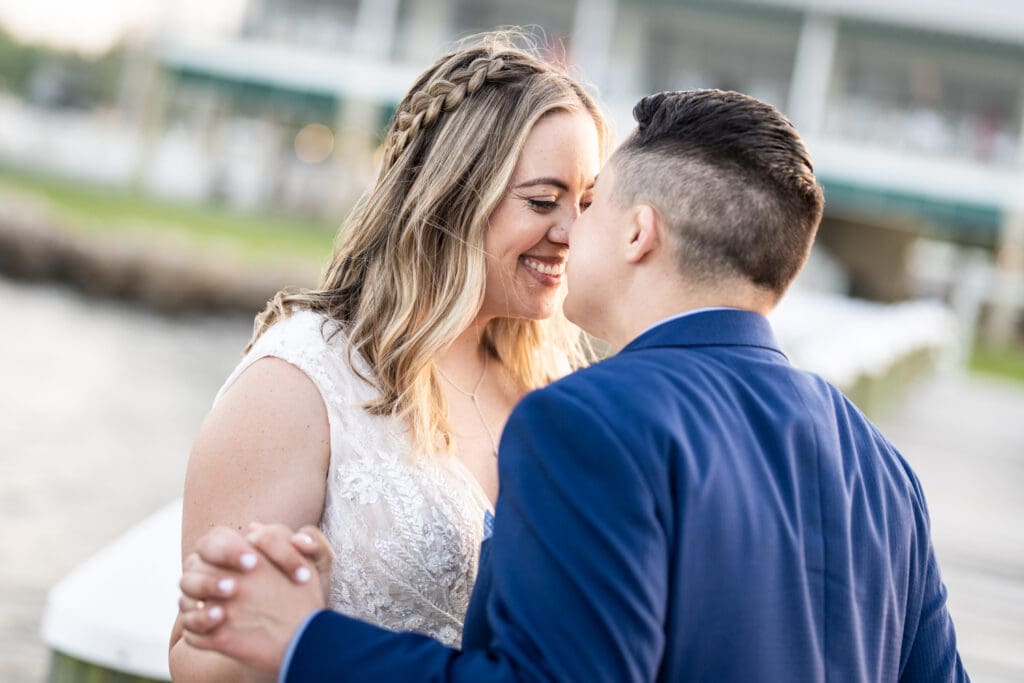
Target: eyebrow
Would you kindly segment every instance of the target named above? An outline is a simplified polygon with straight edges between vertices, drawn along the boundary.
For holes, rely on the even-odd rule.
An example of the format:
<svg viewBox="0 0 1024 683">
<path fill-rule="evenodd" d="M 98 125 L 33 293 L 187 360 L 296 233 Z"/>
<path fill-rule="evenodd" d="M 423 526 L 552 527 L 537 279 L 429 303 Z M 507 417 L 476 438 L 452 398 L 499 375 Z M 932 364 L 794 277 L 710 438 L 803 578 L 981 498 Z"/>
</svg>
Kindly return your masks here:
<svg viewBox="0 0 1024 683">
<path fill-rule="evenodd" d="M 516 189 L 545 185 L 555 187 L 565 192 L 569 191 L 568 185 L 561 180 L 553 177 L 542 177 L 520 183 L 513 188 Z M 594 183 L 588 185 L 587 190 L 592 189 L 596 181 L 596 176 Z"/>
<path fill-rule="evenodd" d="M 549 177 L 543 177 L 527 181 L 515 186 L 515 189 L 544 185 L 552 186 L 567 192 L 569 189 L 567 184 L 557 178 Z"/>
</svg>

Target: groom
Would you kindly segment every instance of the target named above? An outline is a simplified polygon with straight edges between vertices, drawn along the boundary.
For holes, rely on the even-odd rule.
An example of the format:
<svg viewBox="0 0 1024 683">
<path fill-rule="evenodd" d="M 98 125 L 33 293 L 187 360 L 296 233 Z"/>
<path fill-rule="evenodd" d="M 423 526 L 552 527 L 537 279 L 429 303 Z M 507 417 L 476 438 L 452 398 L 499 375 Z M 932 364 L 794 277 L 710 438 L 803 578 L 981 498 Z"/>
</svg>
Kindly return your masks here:
<svg viewBox="0 0 1024 683">
<path fill-rule="evenodd" d="M 697 90 L 651 95 L 634 108 L 639 126 L 601 171 L 593 204 L 571 229 L 565 312 L 572 321 L 621 350 L 617 355 L 526 396 L 507 422 L 500 448 L 500 494 L 491 538 L 485 542 L 460 652 L 422 636 L 389 632 L 321 608 L 316 592 L 289 580 L 267 561 L 251 572 L 229 570 L 251 546 L 225 530 L 213 533 L 200 550 L 207 563 L 185 572 L 183 608 L 189 642 L 276 672 L 286 681 L 943 681 L 966 680 L 929 534 L 929 521 L 920 484 L 900 455 L 836 388 L 788 364 L 765 319 L 805 262 L 821 216 L 823 200 L 806 149 L 790 123 L 773 107 L 737 93 Z M 223 608 L 194 609 L 193 599 L 215 599 L 216 576 L 237 576 L 238 589 Z"/>
</svg>

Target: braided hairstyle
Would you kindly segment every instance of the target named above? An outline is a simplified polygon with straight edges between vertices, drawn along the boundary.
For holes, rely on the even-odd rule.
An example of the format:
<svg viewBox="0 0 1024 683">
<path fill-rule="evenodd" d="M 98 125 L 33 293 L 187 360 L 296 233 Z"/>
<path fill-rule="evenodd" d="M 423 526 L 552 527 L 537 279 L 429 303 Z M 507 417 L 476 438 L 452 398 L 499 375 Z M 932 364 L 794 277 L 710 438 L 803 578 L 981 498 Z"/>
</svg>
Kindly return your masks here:
<svg viewBox="0 0 1024 683">
<path fill-rule="evenodd" d="M 477 92 L 487 83 L 511 82 L 530 72 L 534 65 L 522 62 L 517 70 L 512 54 L 504 55 L 478 56 L 466 66 L 459 66 L 470 55 L 459 55 L 455 53 L 451 57 L 456 63 L 450 73 L 446 74 L 448 64 L 440 65 L 425 84 L 417 83 L 406 96 L 397 109 L 389 134 L 389 143 L 385 151 L 384 168 L 390 167 L 411 141 L 416 141 L 421 129 L 431 126 L 443 112 L 451 112 L 458 108 L 467 96 Z"/>
<path fill-rule="evenodd" d="M 491 33 L 441 57 L 418 78 L 398 106 L 385 137 L 382 164 L 374 185 L 359 201 L 341 229 L 332 259 L 317 290 L 279 292 L 256 320 L 253 339 L 295 307 L 316 310 L 340 324 L 349 342 L 350 364 L 356 369 L 355 354 L 365 361 L 374 376 L 365 378 L 379 389 L 379 397 L 364 406 L 373 415 L 399 415 L 407 420 L 414 444 L 420 452 L 432 452 L 451 444 L 446 405 L 432 359 L 470 325 L 483 303 L 485 276 L 484 234 L 490 214 L 505 195 L 525 140 L 538 120 L 549 113 L 586 111 L 593 117 L 603 148 L 607 133 L 603 117 L 584 89 L 565 73 L 514 44 L 519 34 Z M 484 331 L 484 343 L 524 391 L 537 388 L 564 374 L 567 357 L 572 367 L 583 363 L 579 331 L 559 313 L 547 321 L 495 318 Z"/>
</svg>

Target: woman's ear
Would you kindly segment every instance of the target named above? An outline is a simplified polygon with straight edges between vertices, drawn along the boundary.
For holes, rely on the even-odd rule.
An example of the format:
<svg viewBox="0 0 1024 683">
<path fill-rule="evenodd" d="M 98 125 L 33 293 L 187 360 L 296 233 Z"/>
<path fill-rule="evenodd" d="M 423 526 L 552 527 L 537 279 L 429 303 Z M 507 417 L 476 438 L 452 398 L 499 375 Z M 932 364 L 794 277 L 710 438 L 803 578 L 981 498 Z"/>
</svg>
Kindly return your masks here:
<svg viewBox="0 0 1024 683">
<path fill-rule="evenodd" d="M 662 227 L 659 214 L 651 205 L 639 204 L 630 209 L 627 251 L 627 262 L 632 263 L 639 263 L 651 253 L 657 250 L 661 243 L 660 231 Z"/>
</svg>

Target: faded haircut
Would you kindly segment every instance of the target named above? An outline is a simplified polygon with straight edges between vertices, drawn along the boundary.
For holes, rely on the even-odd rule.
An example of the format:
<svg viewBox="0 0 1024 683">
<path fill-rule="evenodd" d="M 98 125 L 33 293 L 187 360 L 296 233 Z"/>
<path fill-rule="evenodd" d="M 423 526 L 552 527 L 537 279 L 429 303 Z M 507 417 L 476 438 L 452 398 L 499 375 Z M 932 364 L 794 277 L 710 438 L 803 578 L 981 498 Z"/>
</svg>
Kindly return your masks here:
<svg viewBox="0 0 1024 683">
<path fill-rule="evenodd" d="M 812 162 L 801 138 L 789 120 L 773 106 L 739 93 L 710 89 L 664 92 L 643 98 L 632 111 L 639 126 L 612 157 L 616 175 L 615 201 L 621 206 L 647 202 L 657 210 L 675 238 L 681 272 L 690 280 L 710 284 L 741 276 L 781 297 L 804 264 L 820 222 L 824 202 L 822 190 L 814 178 Z"/>
</svg>

